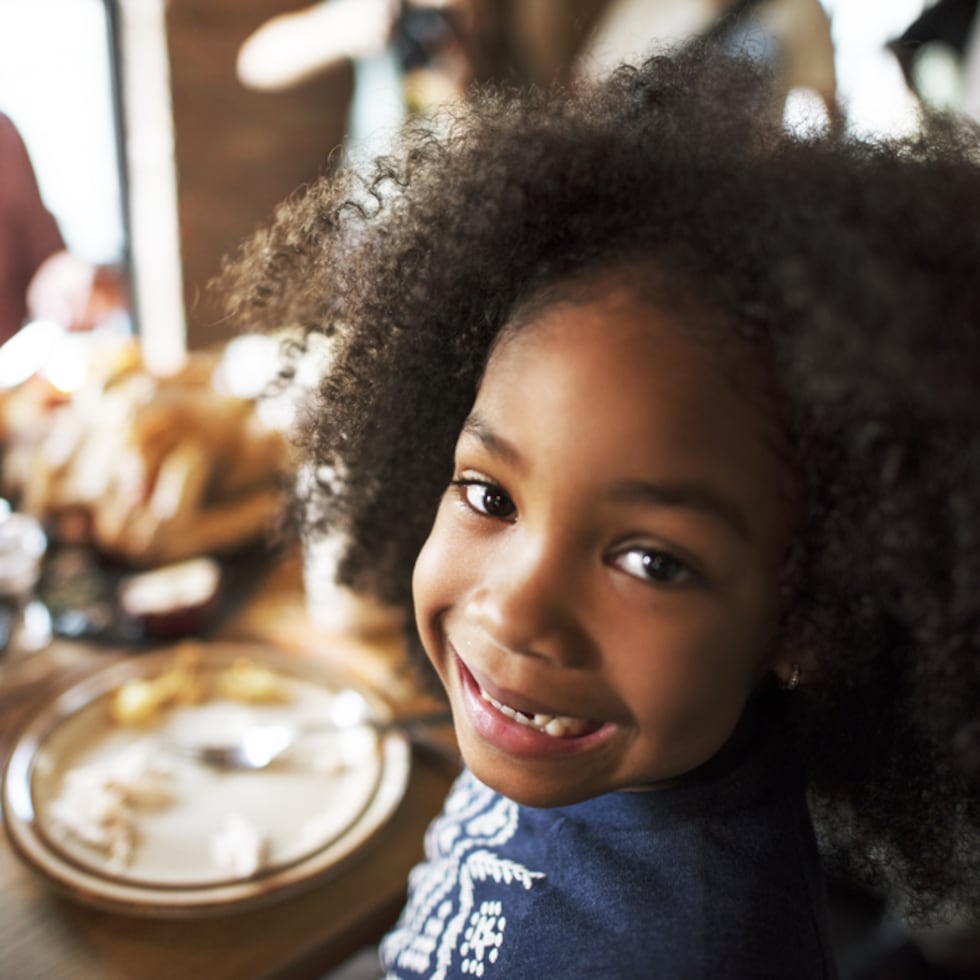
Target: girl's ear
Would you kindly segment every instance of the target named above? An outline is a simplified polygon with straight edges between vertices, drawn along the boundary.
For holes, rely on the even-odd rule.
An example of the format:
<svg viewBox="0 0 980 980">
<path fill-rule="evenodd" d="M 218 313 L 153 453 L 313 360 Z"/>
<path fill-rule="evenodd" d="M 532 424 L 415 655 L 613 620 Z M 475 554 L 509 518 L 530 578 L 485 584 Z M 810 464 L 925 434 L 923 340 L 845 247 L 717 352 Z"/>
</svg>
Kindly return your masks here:
<svg viewBox="0 0 980 980">
<path fill-rule="evenodd" d="M 803 678 L 803 671 L 800 663 L 786 655 L 775 661 L 771 667 L 779 680 L 781 687 L 786 690 L 793 690 L 799 686 Z"/>
</svg>

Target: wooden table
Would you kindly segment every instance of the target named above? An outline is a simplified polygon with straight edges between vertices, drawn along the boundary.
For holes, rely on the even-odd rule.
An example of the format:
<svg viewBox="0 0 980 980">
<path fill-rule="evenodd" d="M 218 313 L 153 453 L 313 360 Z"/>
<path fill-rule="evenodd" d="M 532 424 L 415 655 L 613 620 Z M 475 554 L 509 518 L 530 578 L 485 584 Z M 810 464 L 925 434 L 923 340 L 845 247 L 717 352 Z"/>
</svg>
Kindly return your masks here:
<svg viewBox="0 0 980 980">
<path fill-rule="evenodd" d="M 416 752 L 407 791 L 393 818 L 367 847 L 335 875 L 303 893 L 261 908 L 188 920 L 130 917 L 87 907 L 57 894 L 13 853 L 5 833 L 0 838 L 0 977 L 22 980 L 49 978 L 60 980 L 185 980 L 189 978 L 263 980 L 319 977 L 367 943 L 375 940 L 394 920 L 402 904 L 407 873 L 421 857 L 423 831 L 439 809 L 456 770 L 455 763 Z M 319 634 L 308 622 L 297 560 L 291 555 L 279 560 L 255 594 L 215 633 L 215 639 L 266 642 L 301 657 L 321 657 L 386 693 L 397 709 L 414 710 L 428 702 L 406 666 L 397 640 L 390 636 L 369 641 Z M 104 664 L 113 654 L 89 645 L 58 642 L 48 653 L 60 681 Z M 0 707 L 0 761 L 6 761 L 10 738 L 44 691 L 36 690 Z M 443 733 L 448 745 L 452 757 L 451 734 Z"/>
</svg>

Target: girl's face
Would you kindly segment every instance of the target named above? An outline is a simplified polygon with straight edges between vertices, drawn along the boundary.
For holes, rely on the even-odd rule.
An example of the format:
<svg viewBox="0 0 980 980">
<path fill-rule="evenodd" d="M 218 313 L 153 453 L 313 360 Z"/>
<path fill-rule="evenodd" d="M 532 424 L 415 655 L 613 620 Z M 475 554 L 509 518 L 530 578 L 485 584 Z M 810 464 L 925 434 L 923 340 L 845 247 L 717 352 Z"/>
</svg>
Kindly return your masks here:
<svg viewBox="0 0 980 980">
<path fill-rule="evenodd" d="M 654 785 L 691 770 L 714 755 L 730 736 L 756 683 L 774 664 L 769 653 L 778 614 L 777 580 L 795 514 L 792 474 L 779 455 L 780 428 L 773 416 L 732 384 L 731 373 L 764 381 L 762 362 L 746 351 L 724 357 L 621 287 L 581 303 L 551 305 L 501 342 L 491 357 L 479 393 L 456 447 L 455 474 L 414 571 L 416 617 L 425 648 L 449 694 L 463 758 L 479 779 L 518 802 L 536 806 L 566 805 L 613 790 Z"/>
</svg>

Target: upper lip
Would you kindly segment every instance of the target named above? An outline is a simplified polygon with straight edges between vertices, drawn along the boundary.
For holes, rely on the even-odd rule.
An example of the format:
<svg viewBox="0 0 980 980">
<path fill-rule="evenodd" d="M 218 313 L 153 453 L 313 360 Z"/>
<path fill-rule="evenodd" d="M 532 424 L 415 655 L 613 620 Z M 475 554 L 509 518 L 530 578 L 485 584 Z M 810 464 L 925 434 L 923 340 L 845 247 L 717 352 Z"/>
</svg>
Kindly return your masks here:
<svg viewBox="0 0 980 980">
<path fill-rule="evenodd" d="M 560 711 L 542 702 L 531 699 L 525 695 L 500 686 L 487 676 L 477 669 L 466 663 L 456 655 L 462 665 L 473 677 L 482 692 L 488 695 L 495 700 L 528 716 L 540 715 L 578 717 L 587 717 L 564 711 Z"/>
</svg>

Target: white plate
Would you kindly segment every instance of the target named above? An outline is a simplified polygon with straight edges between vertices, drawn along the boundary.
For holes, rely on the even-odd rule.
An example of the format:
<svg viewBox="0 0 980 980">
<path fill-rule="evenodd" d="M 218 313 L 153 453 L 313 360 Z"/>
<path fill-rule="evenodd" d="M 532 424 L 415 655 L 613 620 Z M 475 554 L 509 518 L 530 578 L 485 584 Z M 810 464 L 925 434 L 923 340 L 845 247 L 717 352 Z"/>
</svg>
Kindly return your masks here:
<svg viewBox="0 0 980 980">
<path fill-rule="evenodd" d="M 252 906 L 287 896 L 333 873 L 364 846 L 392 815 L 406 789 L 411 754 L 405 737 L 391 733 L 380 736 L 366 728 L 309 738 L 272 768 L 259 772 L 221 773 L 159 751 L 161 736 L 215 741 L 252 722 L 323 719 L 341 690 L 349 700 L 353 684 L 305 658 L 237 644 L 199 645 L 201 675 L 212 683 L 242 657 L 281 676 L 289 696 L 283 703 L 253 704 L 214 695 L 201 704 L 168 708 L 149 727 L 118 724 L 108 710 L 115 692 L 127 681 L 156 678 L 177 665 L 177 650 L 137 655 L 86 678 L 43 706 L 19 735 L 4 773 L 2 795 L 7 833 L 19 855 L 62 891 L 86 904 L 145 916 L 187 916 Z M 161 803 L 131 807 L 125 826 L 133 848 L 123 861 L 80 839 L 59 816 L 66 804 L 73 815 L 79 808 L 69 791 L 80 770 L 90 775 L 122 768 L 128 760 L 137 767 L 154 766 L 166 797 Z M 221 861 L 219 842 L 231 821 L 263 838 L 264 856 L 257 871 L 240 873 Z M 359 690 L 374 716 L 390 717 L 390 710 L 378 696 Z"/>
</svg>

